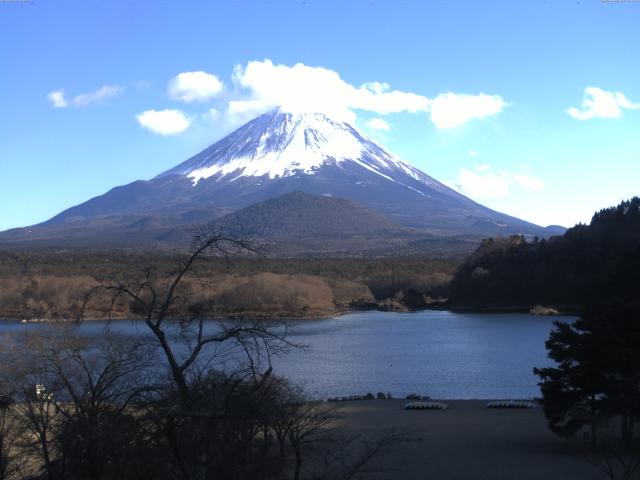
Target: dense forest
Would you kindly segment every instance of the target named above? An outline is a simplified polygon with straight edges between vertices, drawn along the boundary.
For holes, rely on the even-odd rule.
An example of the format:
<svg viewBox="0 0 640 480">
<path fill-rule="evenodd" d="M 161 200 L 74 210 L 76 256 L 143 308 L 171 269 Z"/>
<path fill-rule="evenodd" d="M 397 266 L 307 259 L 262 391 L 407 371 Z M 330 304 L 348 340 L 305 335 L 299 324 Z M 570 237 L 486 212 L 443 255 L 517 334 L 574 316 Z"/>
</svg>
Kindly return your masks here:
<svg viewBox="0 0 640 480">
<path fill-rule="evenodd" d="M 586 303 L 629 301 L 638 300 L 637 286 L 640 282 L 640 198 L 636 197 L 617 206 L 598 211 L 593 217 L 589 225 L 579 224 L 567 231 L 564 235 L 547 239 L 528 241 L 519 236 L 485 240 L 475 253 L 471 255 L 456 273 L 450 286 L 450 302 L 452 306 L 483 309 L 529 308 L 535 305 L 553 306 L 566 311 L 576 311 Z"/>
</svg>

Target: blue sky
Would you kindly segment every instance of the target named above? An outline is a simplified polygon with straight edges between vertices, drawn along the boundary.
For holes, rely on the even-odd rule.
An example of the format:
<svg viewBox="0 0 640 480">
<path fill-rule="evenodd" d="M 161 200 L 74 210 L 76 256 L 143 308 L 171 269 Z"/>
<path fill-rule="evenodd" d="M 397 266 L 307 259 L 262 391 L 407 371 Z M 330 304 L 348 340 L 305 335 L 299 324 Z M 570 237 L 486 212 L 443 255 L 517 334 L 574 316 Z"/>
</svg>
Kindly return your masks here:
<svg viewBox="0 0 640 480">
<path fill-rule="evenodd" d="M 0 1 L 0 220 L 0 229 L 34 224 L 118 185 L 155 176 L 211 144 L 245 120 L 282 99 L 284 89 L 292 103 L 315 102 L 347 115 L 358 127 L 405 160 L 489 207 L 544 225 L 587 222 L 594 211 L 640 193 L 640 3 L 591 0 L 571 1 L 432 1 L 244 0 L 233 2 L 82 0 Z"/>
</svg>

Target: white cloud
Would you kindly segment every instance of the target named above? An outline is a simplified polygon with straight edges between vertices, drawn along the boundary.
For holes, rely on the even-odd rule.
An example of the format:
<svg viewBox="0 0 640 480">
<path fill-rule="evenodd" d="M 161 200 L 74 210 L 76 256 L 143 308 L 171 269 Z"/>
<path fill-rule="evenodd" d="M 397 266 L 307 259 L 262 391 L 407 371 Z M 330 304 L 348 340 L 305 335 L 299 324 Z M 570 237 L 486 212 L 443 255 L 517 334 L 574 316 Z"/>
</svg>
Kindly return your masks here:
<svg viewBox="0 0 640 480">
<path fill-rule="evenodd" d="M 244 123 L 244 121 L 249 120 L 277 106 L 273 103 L 262 100 L 232 100 L 228 102 L 226 114 L 231 124 Z"/>
<path fill-rule="evenodd" d="M 73 106 L 82 107 L 95 103 L 101 103 L 122 93 L 123 88 L 119 86 L 106 85 L 91 93 L 77 95 L 73 99 Z"/>
<path fill-rule="evenodd" d="M 510 179 L 507 175 L 488 172 L 479 172 L 463 168 L 459 169 L 458 178 L 454 185 L 464 194 L 476 199 L 501 197 L 507 194 L 509 190 Z"/>
<path fill-rule="evenodd" d="M 47 96 L 47 98 L 54 108 L 65 108 L 69 105 L 65 98 L 64 94 L 64 90 L 57 90 L 50 92 Z"/>
<path fill-rule="evenodd" d="M 205 120 L 216 122 L 220 117 L 220 112 L 218 109 L 214 108 L 210 108 L 208 111 L 202 114 L 202 118 Z"/>
<path fill-rule="evenodd" d="M 457 181 L 445 183 L 474 199 L 482 199 L 503 197 L 509 194 L 511 187 L 516 186 L 526 190 L 539 191 L 545 188 L 545 184 L 543 180 L 531 174 L 527 166 L 523 165 L 521 171 L 511 173 L 506 171 L 492 172 L 489 164 L 484 163 L 475 166 L 473 170 L 465 168 L 459 169 Z"/>
<path fill-rule="evenodd" d="M 214 75 L 201 71 L 196 71 L 192 72 L 184 72 L 179 74 L 170 81 L 168 90 L 171 98 L 189 103 L 196 101 L 207 101 L 217 96 L 223 89 L 223 83 Z"/>
<path fill-rule="evenodd" d="M 298 63 L 292 66 L 274 64 L 269 58 L 262 61 L 250 61 L 245 65 L 235 65 L 231 78 L 234 88 L 227 89 L 224 96 L 219 95 L 226 88 L 218 77 L 202 71 L 184 72 L 178 75 L 169 82 L 169 95 L 174 99 L 190 102 L 202 101 L 214 98 L 218 101 L 214 106 L 219 114 L 208 112 L 192 112 L 199 121 L 215 123 L 217 129 L 230 130 L 278 106 L 285 111 L 299 113 L 323 113 L 336 120 L 356 124 L 357 115 L 364 112 L 378 114 L 365 123 L 371 130 L 388 131 L 391 127 L 382 115 L 405 112 L 429 115 L 436 128 L 453 128 L 473 119 L 496 115 L 506 104 L 499 95 L 450 93 L 442 94 L 433 99 L 414 93 L 392 89 L 388 83 L 377 81 L 364 82 L 359 86 L 352 85 L 341 78 L 336 71 L 322 67 L 313 67 Z"/>
<path fill-rule="evenodd" d="M 343 80 L 337 72 L 323 67 L 312 67 L 299 63 L 292 66 L 274 64 L 269 60 L 248 62 L 246 66 L 238 65 L 234 68 L 233 81 L 239 88 L 247 93 L 244 98 L 235 98 L 229 102 L 227 114 L 241 122 L 280 105 L 285 111 L 302 112 L 321 112 L 342 121 L 354 122 L 356 118 L 355 111 L 360 110 L 384 115 L 403 112 L 418 113 L 431 112 L 431 119 L 437 128 L 452 128 L 463 124 L 470 120 L 497 114 L 506 104 L 500 96 L 483 94 L 473 95 L 452 93 L 442 94 L 433 99 L 414 93 L 391 89 L 389 84 L 382 82 L 366 82 L 357 87 Z"/>
<path fill-rule="evenodd" d="M 438 129 L 447 129 L 460 126 L 474 119 L 481 119 L 487 117 L 493 116 L 500 112 L 508 104 L 498 95 L 489 95 L 482 93 L 475 95 L 452 93 L 448 93 L 440 94 L 430 102 L 430 116 L 431 120 Z"/>
<path fill-rule="evenodd" d="M 135 116 L 140 125 L 156 133 L 163 135 L 170 135 L 180 133 L 184 131 L 190 126 L 191 122 L 180 110 L 170 110 L 166 109 L 161 111 L 153 110 L 147 110 Z"/>
<path fill-rule="evenodd" d="M 476 157 L 480 154 L 477 151 L 472 149 L 467 152 L 468 155 L 472 157 Z"/>
<path fill-rule="evenodd" d="M 101 103 L 122 93 L 124 89 L 122 87 L 115 85 L 105 85 L 94 91 L 89 93 L 81 94 L 75 96 L 68 101 L 66 100 L 64 92 L 62 89 L 50 92 L 47 97 L 52 106 L 56 108 L 65 108 L 70 106 L 77 107 L 84 107 L 94 103 Z"/>
<path fill-rule="evenodd" d="M 353 108 L 371 111 L 382 114 L 405 112 L 415 113 L 428 110 L 430 100 L 427 97 L 413 93 L 394 90 L 390 90 L 389 84 L 376 82 L 367 82 L 357 89 L 355 89 L 353 102 L 351 106 Z"/>
<path fill-rule="evenodd" d="M 574 118 L 580 120 L 588 120 L 594 118 L 617 118 L 623 116 L 623 109 L 627 109 L 631 110 L 640 109 L 640 103 L 634 103 L 627 99 L 625 95 L 619 92 L 606 91 L 596 87 L 587 87 L 584 92 L 584 98 L 580 108 L 571 107 L 567 109 L 567 113 Z"/>
<path fill-rule="evenodd" d="M 427 99 L 417 96 L 418 105 L 406 105 L 406 98 L 401 98 L 402 104 L 397 104 L 398 99 L 389 97 L 405 96 L 405 92 L 389 91 L 388 85 L 377 82 L 366 84 L 358 88 L 344 81 L 337 72 L 321 67 L 310 67 L 300 63 L 290 67 L 286 65 L 274 65 L 270 60 L 249 62 L 246 66 L 237 65 L 234 69 L 233 80 L 238 86 L 247 90 L 249 94 L 247 99 L 230 102 L 230 111 L 234 114 L 255 114 L 279 106 L 285 111 L 298 112 L 321 112 L 339 120 L 354 122 L 356 117 L 353 109 L 359 108 L 380 113 L 390 113 L 387 111 L 402 111 L 409 107 L 418 111 L 428 103 Z"/>
<path fill-rule="evenodd" d="M 373 118 L 369 120 L 364 124 L 370 129 L 375 130 L 390 131 L 391 127 L 388 122 L 381 118 Z"/>
<path fill-rule="evenodd" d="M 523 188 L 530 190 L 539 191 L 545 189 L 545 184 L 543 180 L 530 174 L 526 173 L 513 173 L 512 176 L 513 181 Z"/>
</svg>

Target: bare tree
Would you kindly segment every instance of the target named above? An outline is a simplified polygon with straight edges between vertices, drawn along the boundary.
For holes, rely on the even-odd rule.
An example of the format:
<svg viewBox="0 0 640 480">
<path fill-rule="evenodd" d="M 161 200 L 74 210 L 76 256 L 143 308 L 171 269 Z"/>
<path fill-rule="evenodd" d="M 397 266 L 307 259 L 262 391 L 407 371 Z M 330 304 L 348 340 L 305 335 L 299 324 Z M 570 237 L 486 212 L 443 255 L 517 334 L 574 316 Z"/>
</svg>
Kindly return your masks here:
<svg viewBox="0 0 640 480">
<path fill-rule="evenodd" d="M 319 402 L 314 402 L 306 400 L 300 395 L 295 395 L 291 402 L 284 406 L 286 422 L 284 430 L 294 453 L 295 461 L 294 474 L 293 476 L 294 480 L 299 480 L 303 461 L 303 447 L 317 440 L 323 435 L 327 435 L 331 429 L 330 423 L 335 419 L 337 407 Z"/>
<path fill-rule="evenodd" d="M 377 436 L 345 435 L 332 435 L 325 439 L 322 446 L 320 458 L 319 473 L 311 477 L 315 480 L 350 480 L 360 475 L 369 475 L 383 471 L 387 471 L 388 469 L 375 468 L 370 465 L 373 461 L 389 453 L 393 444 L 404 440 L 410 432 L 402 429 L 391 429 Z"/>
<path fill-rule="evenodd" d="M 605 475 L 611 480 L 631 480 L 634 476 L 636 472 L 640 471 L 640 444 L 627 445 L 623 442 L 615 438 L 613 434 L 609 431 L 605 431 L 600 437 L 599 441 L 596 445 L 592 445 L 586 456 L 587 461 L 594 467 Z"/>
<path fill-rule="evenodd" d="M 27 452 L 35 453 L 40 459 L 48 479 L 53 480 L 55 476 L 55 458 L 52 446 L 56 424 L 56 411 L 54 394 L 48 390 L 44 384 L 36 384 L 31 388 L 24 389 L 21 401 L 17 403 L 15 408 L 21 421 L 21 430 L 23 434 L 21 445 Z"/>
<path fill-rule="evenodd" d="M 186 403 L 189 397 L 189 372 L 197 363 L 203 350 L 208 346 L 231 342 L 241 347 L 247 355 L 251 367 L 255 367 L 255 356 L 266 352 L 269 368 L 259 376 L 263 379 L 271 373 L 270 353 L 290 344 L 286 341 L 287 329 L 285 324 L 279 331 L 266 321 L 252 322 L 219 323 L 221 328 L 214 333 L 205 333 L 204 311 L 196 305 L 181 297 L 179 292 L 185 278 L 190 275 L 197 277 L 196 269 L 198 262 L 211 256 L 222 256 L 226 258 L 242 253 L 256 254 L 261 252 L 260 247 L 249 239 L 227 233 L 214 227 L 194 227 L 193 244 L 191 253 L 176 269 L 164 278 L 159 278 L 154 269 L 147 269 L 142 279 L 128 282 L 114 282 L 94 288 L 87 297 L 85 307 L 92 296 L 100 291 L 111 292 L 110 304 L 112 308 L 120 299 L 124 298 L 133 303 L 134 307 L 143 314 L 145 323 L 160 345 L 181 400 Z M 182 339 L 187 343 L 188 354 L 180 359 L 170 340 L 166 320 L 170 318 L 178 319 Z"/>
<path fill-rule="evenodd" d="M 107 283 L 94 288 L 87 297 L 85 307 L 94 296 L 109 293 L 109 317 L 117 302 L 127 301 L 139 313 L 159 346 L 169 371 L 170 385 L 159 386 L 157 395 L 147 403 L 150 417 L 164 436 L 166 445 L 177 466 L 176 476 L 184 478 L 224 478 L 239 468 L 260 468 L 253 457 L 247 461 L 257 434 L 261 429 L 266 442 L 269 430 L 265 425 L 268 415 L 262 401 L 269 397 L 268 389 L 272 375 L 271 356 L 294 345 L 287 340 L 288 326 L 282 322 L 277 324 L 266 321 L 221 321 L 214 324 L 205 322 L 210 309 L 194 301 L 188 292 L 186 278 L 200 280 L 198 273 L 199 265 L 208 258 L 260 253 L 260 248 L 248 239 L 210 227 L 196 228 L 190 254 L 169 274 L 161 275 L 153 268 L 147 268 L 139 279 Z M 248 472 L 248 478 L 261 474 Z"/>
<path fill-rule="evenodd" d="M 36 464 L 43 469 L 49 479 L 54 478 L 54 454 L 52 444 L 56 426 L 55 401 L 54 393 L 46 386 L 50 384 L 50 379 L 32 355 L 28 355 L 31 351 L 27 345 L 33 336 L 27 336 L 25 344 L 3 344 L 0 352 L 2 356 L 0 360 L 0 376 L 6 384 L 6 389 L 12 393 L 12 400 L 11 411 L 15 420 L 14 430 L 17 434 L 14 443 L 14 447 L 19 449 L 24 460 L 28 459 L 28 463 Z M 5 415 L 9 414 L 8 408 L 4 410 Z"/>
<path fill-rule="evenodd" d="M 80 477 L 100 478 L 108 471 L 115 471 L 133 449 L 136 435 L 136 418 L 129 413 L 130 406 L 146 389 L 147 370 L 149 354 L 144 345 L 109 335 L 92 340 L 90 344 L 84 339 L 65 331 L 62 335 L 42 345 L 35 351 L 44 370 L 50 376 L 56 396 L 56 412 L 59 418 L 59 425 L 56 432 L 56 443 L 61 453 L 65 468 Z"/>
<path fill-rule="evenodd" d="M 39 463 L 49 478 L 57 478 L 63 470 L 73 478 L 99 478 L 110 468 L 123 463 L 127 454 L 133 451 L 131 439 L 138 435 L 135 417 L 129 412 L 131 403 L 144 390 L 146 350 L 141 345 L 108 335 L 90 340 L 80 337 L 67 328 L 53 327 L 42 334 L 31 334 L 25 337 L 17 352 L 3 352 L 2 376 L 12 384 L 16 400 L 12 407 L 20 435 L 14 443 L 22 449 L 22 456 L 35 455 L 40 462 L 32 462 L 32 468 Z"/>
<path fill-rule="evenodd" d="M 17 470 L 16 461 L 13 450 L 13 446 L 16 439 L 17 428 L 11 411 L 13 400 L 9 395 L 0 393 L 0 480 L 5 480 L 11 477 Z"/>
<path fill-rule="evenodd" d="M 409 433 L 405 430 L 391 429 L 378 436 L 346 435 L 338 426 L 339 406 L 306 399 L 299 389 L 289 387 L 288 392 L 281 397 L 283 403 L 280 408 L 279 413 L 271 422 L 280 446 L 280 455 L 285 456 L 285 438 L 289 441 L 295 460 L 293 474 L 293 480 L 299 480 L 302 476 L 303 459 L 307 456 L 311 457 L 310 467 L 305 468 L 305 478 L 317 480 L 349 480 L 360 474 L 374 472 L 368 469 L 372 461 L 388 452 L 392 444 L 402 439 Z"/>
</svg>

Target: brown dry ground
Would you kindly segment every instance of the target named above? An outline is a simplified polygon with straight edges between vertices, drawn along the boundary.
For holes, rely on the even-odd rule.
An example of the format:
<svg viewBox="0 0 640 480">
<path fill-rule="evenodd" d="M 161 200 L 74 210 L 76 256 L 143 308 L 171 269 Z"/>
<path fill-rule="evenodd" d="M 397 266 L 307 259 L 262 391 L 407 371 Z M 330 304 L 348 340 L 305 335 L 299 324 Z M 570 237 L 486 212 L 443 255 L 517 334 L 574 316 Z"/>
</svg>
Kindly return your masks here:
<svg viewBox="0 0 640 480">
<path fill-rule="evenodd" d="M 503 480 L 593 480 L 606 478 L 588 463 L 583 442 L 562 440 L 549 431 L 541 408 L 527 409 L 487 409 L 485 401 L 471 400 L 443 401 L 449 405 L 449 409 L 440 411 L 403 410 L 404 400 L 368 400 L 342 403 L 339 422 L 350 434 L 379 435 L 391 428 L 410 429 L 405 437 L 391 446 L 387 454 L 373 461 L 371 471 L 363 477 L 369 480 Z"/>
</svg>

